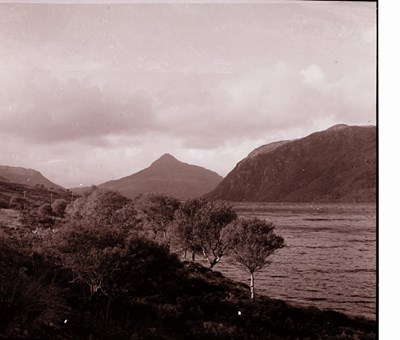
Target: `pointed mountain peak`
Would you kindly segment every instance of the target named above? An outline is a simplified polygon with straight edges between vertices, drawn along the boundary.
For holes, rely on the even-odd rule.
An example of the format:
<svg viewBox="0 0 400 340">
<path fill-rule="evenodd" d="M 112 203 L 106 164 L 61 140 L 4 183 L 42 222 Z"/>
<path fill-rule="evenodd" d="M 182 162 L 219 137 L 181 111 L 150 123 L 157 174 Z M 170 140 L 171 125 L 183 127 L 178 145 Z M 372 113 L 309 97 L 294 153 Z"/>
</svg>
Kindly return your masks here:
<svg viewBox="0 0 400 340">
<path fill-rule="evenodd" d="M 175 158 L 175 157 L 168 153 L 166 153 L 152 163 L 151 166 L 155 165 L 159 165 L 161 164 L 165 165 L 168 164 L 172 164 L 181 163 L 180 161 Z"/>
<path fill-rule="evenodd" d="M 158 160 L 173 160 L 177 161 L 177 159 L 175 157 L 168 153 L 166 153 L 162 155 Z"/>
</svg>

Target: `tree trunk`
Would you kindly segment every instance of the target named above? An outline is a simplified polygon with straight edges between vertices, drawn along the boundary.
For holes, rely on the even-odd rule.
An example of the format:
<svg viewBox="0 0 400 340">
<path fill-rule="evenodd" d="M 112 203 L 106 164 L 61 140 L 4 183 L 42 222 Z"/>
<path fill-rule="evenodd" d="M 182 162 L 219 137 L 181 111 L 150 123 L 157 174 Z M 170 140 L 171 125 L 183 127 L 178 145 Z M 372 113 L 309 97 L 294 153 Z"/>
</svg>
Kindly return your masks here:
<svg viewBox="0 0 400 340">
<path fill-rule="evenodd" d="M 254 299 L 254 273 L 250 273 L 250 289 L 251 299 Z"/>
<path fill-rule="evenodd" d="M 211 262 L 208 256 L 207 255 L 207 254 L 204 247 L 202 247 L 202 251 L 204 256 L 207 261 L 211 264 Z"/>
<path fill-rule="evenodd" d="M 195 253 L 196 252 L 192 251 L 192 261 L 195 261 Z"/>
<path fill-rule="evenodd" d="M 216 258 L 211 261 L 210 262 L 210 269 L 212 269 L 215 265 L 219 263 L 220 259 L 218 256 L 217 258 Z"/>
</svg>

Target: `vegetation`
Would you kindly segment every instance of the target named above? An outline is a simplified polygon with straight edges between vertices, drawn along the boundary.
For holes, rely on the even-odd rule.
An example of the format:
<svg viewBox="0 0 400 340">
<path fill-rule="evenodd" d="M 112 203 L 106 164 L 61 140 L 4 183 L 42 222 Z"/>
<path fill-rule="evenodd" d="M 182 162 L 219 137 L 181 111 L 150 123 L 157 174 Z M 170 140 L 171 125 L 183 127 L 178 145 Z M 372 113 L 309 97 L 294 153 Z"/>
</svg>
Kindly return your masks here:
<svg viewBox="0 0 400 340">
<path fill-rule="evenodd" d="M 27 199 L 23 197 L 15 196 L 10 199 L 9 207 L 15 209 L 19 210 L 23 210 L 26 208 L 28 208 L 29 203 Z"/>
<path fill-rule="evenodd" d="M 87 196 L 82 197 L 72 203 L 71 207 L 68 211 L 73 214 L 72 218 L 78 220 L 82 219 L 89 224 L 98 225 L 111 225 L 119 209 L 121 209 L 130 201 L 120 194 L 112 191 L 96 189 Z"/>
<path fill-rule="evenodd" d="M 195 230 L 196 241 L 201 249 L 204 256 L 210 264 L 210 268 L 212 268 L 220 261 L 226 250 L 226 246 L 222 239 L 222 234 L 223 228 L 237 218 L 237 215 L 230 205 L 225 204 L 227 203 L 209 201 L 205 203 L 198 212 L 197 223 Z"/>
<path fill-rule="evenodd" d="M 164 195 L 156 195 L 153 194 L 146 196 L 139 201 L 139 204 L 143 219 L 147 226 L 153 231 L 155 237 L 156 239 L 160 232 L 165 241 L 167 237 L 167 232 L 171 225 L 174 220 L 175 213 L 180 205 L 180 201 L 175 198 Z"/>
<path fill-rule="evenodd" d="M 56 199 L 51 205 L 52 210 L 55 216 L 62 217 L 64 217 L 65 210 L 68 204 L 68 201 L 64 199 Z"/>
<path fill-rule="evenodd" d="M 62 198 L 70 201 L 71 196 L 69 190 L 51 189 L 46 188 L 40 185 L 36 186 L 31 186 L 18 183 L 6 182 L 0 180 L 0 197 L 9 203 L 11 199 L 19 201 L 17 200 L 23 199 L 26 204 L 28 202 L 29 208 L 34 207 L 38 207 L 45 203 L 51 203 L 52 197 L 54 200 Z"/>
<path fill-rule="evenodd" d="M 192 260 L 194 260 L 196 252 L 201 251 L 205 258 L 209 263 L 211 268 L 218 264 L 225 251 L 225 247 L 221 238 L 221 233 L 224 227 L 237 218 L 236 214 L 232 207 L 226 203 L 207 201 L 203 199 L 193 199 L 184 202 L 176 212 L 173 225 L 171 229 L 172 247 L 179 252 L 183 251 L 185 255 L 189 250 L 192 254 Z"/>
<path fill-rule="evenodd" d="M 233 209 L 225 203 L 193 200 L 182 203 L 168 197 L 145 197 L 132 201 L 114 193 L 95 188 L 91 193 L 76 200 L 66 208 L 65 217 L 55 216 L 51 225 L 40 223 L 39 209 L 0 209 L 0 325 L 0 338 L 81 339 L 130 339 L 134 338 L 171 339 L 214 339 L 286 339 L 290 338 L 335 339 L 375 339 L 375 322 L 363 319 L 350 318 L 337 312 L 323 312 L 315 308 L 300 308 L 291 306 L 282 301 L 260 296 L 256 301 L 249 299 L 246 285 L 226 279 L 220 274 L 193 262 L 179 260 L 176 254 L 183 250 L 205 254 L 211 262 L 222 256 L 229 256 L 236 260 L 242 244 L 242 257 L 250 259 L 248 248 L 252 246 L 256 254 L 254 271 L 268 262 L 269 257 L 284 241 L 273 233 L 273 226 L 258 220 L 246 221 L 237 218 Z M 250 230 L 257 234 L 258 241 L 252 239 Z M 44 205 L 41 201 L 32 203 L 37 207 Z M 163 237 L 154 239 L 155 230 Z"/>
<path fill-rule="evenodd" d="M 53 215 L 53 213 L 52 206 L 50 204 L 46 203 L 42 205 L 41 205 L 38 210 L 38 215 L 41 217 L 49 217 Z"/>
<path fill-rule="evenodd" d="M 222 237 L 231 257 L 238 265 L 250 274 L 250 296 L 254 300 L 254 273 L 261 270 L 270 263 L 269 258 L 274 252 L 284 246 L 284 239 L 274 234 L 274 230 L 275 226 L 271 223 L 267 223 L 259 219 L 255 218 L 251 220 L 239 219 L 223 230 Z"/>
<path fill-rule="evenodd" d="M 199 249 L 198 243 L 196 241 L 196 232 L 198 220 L 198 213 L 202 206 L 205 205 L 205 201 L 200 199 L 191 199 L 193 200 L 188 200 L 181 205 L 179 210 L 177 210 L 174 219 L 174 223 L 171 229 L 172 238 L 171 242 L 174 248 L 179 252 L 184 252 L 185 260 L 188 250 L 191 254 L 191 257 L 194 262 L 195 258 L 195 254 Z"/>
</svg>

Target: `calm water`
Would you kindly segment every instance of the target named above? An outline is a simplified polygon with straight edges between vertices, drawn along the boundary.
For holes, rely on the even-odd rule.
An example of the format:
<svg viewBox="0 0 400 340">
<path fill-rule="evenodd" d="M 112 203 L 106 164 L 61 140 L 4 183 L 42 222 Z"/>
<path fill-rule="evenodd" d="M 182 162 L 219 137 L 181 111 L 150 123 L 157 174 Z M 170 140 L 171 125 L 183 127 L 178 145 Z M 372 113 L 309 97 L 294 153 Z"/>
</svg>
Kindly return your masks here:
<svg viewBox="0 0 400 340">
<path fill-rule="evenodd" d="M 276 223 L 276 233 L 285 238 L 286 247 L 272 255 L 272 264 L 256 275 L 255 283 L 256 293 L 286 300 L 299 305 L 314 305 L 323 309 L 332 309 L 349 314 L 375 319 L 376 297 L 376 210 L 374 204 L 279 204 L 236 204 L 235 206 L 240 216 L 257 217 Z M 232 279 L 248 283 L 247 274 L 238 270 L 225 260 L 214 268 Z"/>
</svg>

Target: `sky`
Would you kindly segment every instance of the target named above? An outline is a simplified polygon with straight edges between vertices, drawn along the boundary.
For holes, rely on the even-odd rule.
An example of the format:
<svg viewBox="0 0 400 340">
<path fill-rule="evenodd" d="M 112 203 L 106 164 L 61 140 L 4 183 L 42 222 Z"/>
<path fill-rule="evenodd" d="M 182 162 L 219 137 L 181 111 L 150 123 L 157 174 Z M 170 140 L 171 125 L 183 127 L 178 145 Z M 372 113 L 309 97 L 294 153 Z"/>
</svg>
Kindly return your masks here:
<svg viewBox="0 0 400 340">
<path fill-rule="evenodd" d="M 181 161 L 205 167 L 224 176 L 256 147 L 276 141 L 302 137 L 337 124 L 362 125 L 376 125 L 376 3 L 344 2 L 289 2 L 201 4 L 136 3 L 124 4 L 111 1 L 101 4 L 0 3 L 0 139 L 2 143 L 0 165 L 18 166 L 37 170 L 52 181 L 65 187 L 96 184 L 129 175 L 147 167 L 164 153 L 170 153 Z"/>
</svg>

